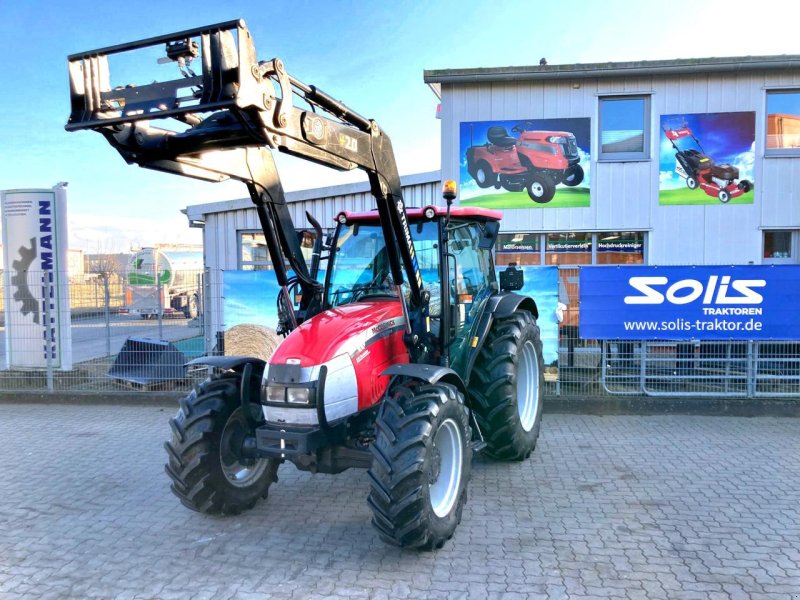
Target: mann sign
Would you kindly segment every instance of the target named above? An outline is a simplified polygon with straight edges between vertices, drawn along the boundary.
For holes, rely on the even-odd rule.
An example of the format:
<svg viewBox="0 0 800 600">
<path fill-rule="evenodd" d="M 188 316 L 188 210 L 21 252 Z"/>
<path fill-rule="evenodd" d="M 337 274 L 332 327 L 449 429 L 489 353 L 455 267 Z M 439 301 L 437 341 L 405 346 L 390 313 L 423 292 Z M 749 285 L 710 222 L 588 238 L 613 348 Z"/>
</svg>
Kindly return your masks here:
<svg viewBox="0 0 800 600">
<path fill-rule="evenodd" d="M 2 234 L 4 253 L 5 323 L 6 368 L 57 368 L 68 370 L 72 368 L 69 296 L 66 261 L 67 236 L 66 225 L 66 192 L 62 186 L 50 189 L 0 191 L 0 201 L 2 208 Z"/>
<path fill-rule="evenodd" d="M 681 340 L 800 340 L 800 266 L 762 266 L 643 267 L 639 266 L 601 267 L 583 268 L 580 275 L 580 337 L 584 339 Z"/>
</svg>

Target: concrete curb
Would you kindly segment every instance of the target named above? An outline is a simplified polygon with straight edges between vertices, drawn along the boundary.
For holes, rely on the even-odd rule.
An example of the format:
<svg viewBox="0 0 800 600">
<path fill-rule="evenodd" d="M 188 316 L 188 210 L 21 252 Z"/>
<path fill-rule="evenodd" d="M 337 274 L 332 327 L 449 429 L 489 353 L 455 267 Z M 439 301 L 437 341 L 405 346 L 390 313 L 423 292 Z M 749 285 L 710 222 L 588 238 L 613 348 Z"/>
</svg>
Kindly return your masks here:
<svg viewBox="0 0 800 600">
<path fill-rule="evenodd" d="M 715 416 L 760 417 L 789 417 L 800 418 L 800 398 L 749 398 L 673 397 L 628 396 L 607 396 L 565 397 L 545 397 L 544 413 L 562 413 L 602 415 L 692 415 Z"/>
<path fill-rule="evenodd" d="M 628 415 L 690 415 L 756 417 L 787 417 L 800 418 L 800 398 L 757 398 L 753 399 L 692 397 L 683 398 L 667 397 L 618 396 L 557 397 L 549 396 L 545 398 L 543 412 L 551 414 Z M 177 407 L 179 399 L 186 395 L 186 390 L 165 392 L 60 393 L 26 392 L 0 392 L 0 404 L 116 405 L 133 406 Z"/>
</svg>

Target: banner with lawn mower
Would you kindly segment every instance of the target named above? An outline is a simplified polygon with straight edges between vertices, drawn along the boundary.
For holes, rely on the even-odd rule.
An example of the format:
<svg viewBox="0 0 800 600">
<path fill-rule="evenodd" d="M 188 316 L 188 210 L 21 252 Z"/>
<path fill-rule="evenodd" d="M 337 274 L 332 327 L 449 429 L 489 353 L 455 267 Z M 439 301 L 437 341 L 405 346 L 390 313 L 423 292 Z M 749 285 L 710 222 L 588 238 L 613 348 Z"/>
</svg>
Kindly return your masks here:
<svg viewBox="0 0 800 600">
<path fill-rule="evenodd" d="M 755 112 L 742 112 L 662 115 L 660 122 L 660 152 L 659 205 L 697 205 L 752 204 L 754 200 Z"/>
<path fill-rule="evenodd" d="M 495 121 L 465 122 L 460 123 L 460 205 L 499 209 L 544 208 L 581 208 L 590 206 L 590 118 L 560 118 Z"/>
</svg>

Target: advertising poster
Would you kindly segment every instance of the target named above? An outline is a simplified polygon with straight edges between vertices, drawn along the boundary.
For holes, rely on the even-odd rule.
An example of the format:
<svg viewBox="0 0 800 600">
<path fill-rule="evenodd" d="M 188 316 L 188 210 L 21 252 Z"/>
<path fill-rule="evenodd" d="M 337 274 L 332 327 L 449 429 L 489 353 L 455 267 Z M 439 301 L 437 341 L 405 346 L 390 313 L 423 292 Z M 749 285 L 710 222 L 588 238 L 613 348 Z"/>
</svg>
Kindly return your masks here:
<svg viewBox="0 0 800 600">
<path fill-rule="evenodd" d="M 535 301 L 539 311 L 539 319 L 537 320 L 543 345 L 543 361 L 545 366 L 557 366 L 558 360 L 558 336 L 559 318 L 558 306 L 559 274 L 557 266 L 523 266 L 518 268 L 524 272 L 524 287 L 516 293 L 532 297 Z M 499 282 L 499 274 L 507 267 L 495 267 Z"/>
<path fill-rule="evenodd" d="M 277 310 L 277 300 L 279 288 L 274 271 L 268 270 L 239 270 L 237 271 L 225 271 L 223 275 L 223 299 L 224 328 L 228 329 L 241 324 L 264 326 L 274 330 L 278 325 Z"/>
<path fill-rule="evenodd" d="M 498 209 L 543 208 L 581 208 L 590 206 L 590 118 L 565 118 L 469 122 L 460 122 L 460 165 L 459 172 L 461 205 Z"/>
<path fill-rule="evenodd" d="M 791 265 L 746 266 L 653 267 L 643 266 L 585 267 L 580 271 L 580 336 L 584 339 L 675 340 L 800 340 L 800 318 L 797 307 L 800 302 L 800 266 Z"/>
<path fill-rule="evenodd" d="M 2 235 L 4 250 L 5 326 L 6 368 L 57 368 L 69 371 L 72 367 L 71 342 L 71 323 L 67 266 L 66 191 L 62 186 L 51 189 L 11 190 L 0 192 L 0 201 L 2 205 Z"/>
<path fill-rule="evenodd" d="M 755 112 L 731 112 L 695 114 L 662 115 L 660 122 L 659 204 L 664 206 L 675 205 L 701 205 L 750 204 L 754 202 Z"/>
</svg>

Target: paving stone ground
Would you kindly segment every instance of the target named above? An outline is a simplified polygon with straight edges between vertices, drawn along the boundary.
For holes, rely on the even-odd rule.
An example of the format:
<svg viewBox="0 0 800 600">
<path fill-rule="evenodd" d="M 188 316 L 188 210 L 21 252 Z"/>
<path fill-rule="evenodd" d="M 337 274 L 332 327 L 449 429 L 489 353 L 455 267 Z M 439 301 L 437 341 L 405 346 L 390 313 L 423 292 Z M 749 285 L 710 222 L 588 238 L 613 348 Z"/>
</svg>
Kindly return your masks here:
<svg viewBox="0 0 800 600">
<path fill-rule="evenodd" d="M 800 419 L 681 416 L 626 416 L 544 415 L 540 444 L 528 462 L 504 464 L 476 457 L 468 504 L 455 538 L 436 553 L 409 552 L 383 545 L 369 524 L 366 472 L 352 470 L 336 476 L 304 474 L 285 464 L 267 502 L 239 517 L 213 518 L 187 511 L 168 490 L 162 445 L 172 410 L 155 407 L 11 405 L 0 405 L 0 598 L 214 598 L 476 598 L 779 599 L 800 600 Z"/>
</svg>

